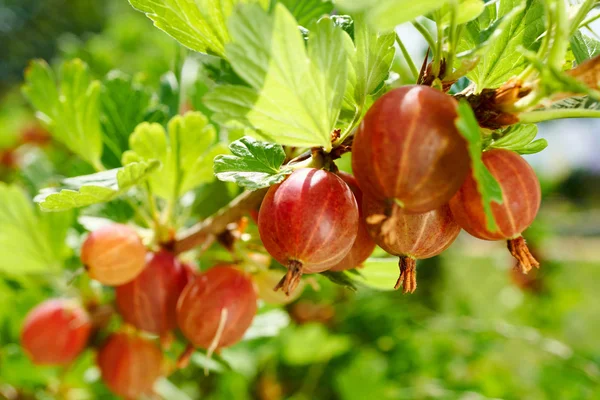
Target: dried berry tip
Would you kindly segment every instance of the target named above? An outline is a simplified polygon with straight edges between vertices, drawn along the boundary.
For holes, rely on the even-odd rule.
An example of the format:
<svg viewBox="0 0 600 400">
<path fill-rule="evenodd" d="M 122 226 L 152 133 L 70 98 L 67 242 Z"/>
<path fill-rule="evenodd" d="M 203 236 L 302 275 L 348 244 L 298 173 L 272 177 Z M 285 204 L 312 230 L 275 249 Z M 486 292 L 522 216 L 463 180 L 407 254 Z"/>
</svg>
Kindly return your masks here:
<svg viewBox="0 0 600 400">
<path fill-rule="evenodd" d="M 303 272 L 303 266 L 301 262 L 296 260 L 290 260 L 287 267 L 288 269 L 287 273 L 275 287 L 274 290 L 276 291 L 282 289 L 285 294 L 289 296 L 290 293 L 294 291 L 300 282 Z"/>
<path fill-rule="evenodd" d="M 399 289 L 401 285 L 403 288 L 403 293 L 413 293 L 416 289 L 417 285 L 416 276 L 416 260 L 410 257 L 403 256 L 399 258 L 399 264 L 400 274 L 395 286 L 394 285 L 394 289 Z"/>
<path fill-rule="evenodd" d="M 538 261 L 534 258 L 526 244 L 525 240 L 521 235 L 517 238 L 508 240 L 507 242 L 507 246 L 509 250 L 512 255 L 518 262 L 517 268 L 524 274 L 526 274 L 534 267 L 539 268 L 540 265 Z"/>
</svg>

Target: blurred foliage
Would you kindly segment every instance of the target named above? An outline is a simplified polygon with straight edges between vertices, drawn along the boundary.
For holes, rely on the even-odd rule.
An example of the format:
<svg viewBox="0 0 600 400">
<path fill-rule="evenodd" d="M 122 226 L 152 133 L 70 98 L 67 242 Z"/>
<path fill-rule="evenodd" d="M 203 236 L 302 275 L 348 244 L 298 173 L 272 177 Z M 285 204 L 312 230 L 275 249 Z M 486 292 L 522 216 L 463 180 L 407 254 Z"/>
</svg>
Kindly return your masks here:
<svg viewBox="0 0 600 400">
<path fill-rule="evenodd" d="M 157 383 L 155 390 L 161 398 L 172 400 L 207 399 L 264 400 L 301 399 L 589 399 L 600 398 L 600 350 L 596 336 L 600 328 L 600 307 L 597 294 L 600 277 L 600 212 L 597 173 L 579 170 L 561 182 L 543 181 L 544 204 L 537 222 L 526 234 L 535 253 L 542 259 L 543 269 L 526 277 L 512 273 L 513 262 L 501 243 L 480 242 L 463 235 L 444 256 L 419 263 L 419 288 L 413 296 L 361 287 L 355 293 L 320 277 L 310 279 L 302 297 L 282 309 L 263 305 L 247 339 L 210 360 L 196 352 L 190 366 Z M 1 182 L 0 193 L 14 197 L 15 210 L 0 210 L 0 240 L 10 242 L 10 254 L 0 254 L 0 399 L 114 399 L 102 383 L 90 349 L 68 370 L 34 367 L 19 347 L 19 329 L 28 310 L 48 297 L 77 295 L 111 297 L 111 291 L 85 285 L 76 255 L 84 228 L 108 218 L 119 222 L 134 218 L 133 204 L 119 199 L 67 214 L 40 214 L 28 201 L 43 187 L 59 185 L 65 178 L 95 172 L 40 127 L 18 93 L 25 67 L 31 58 L 42 58 L 55 65 L 54 59 L 80 58 L 89 65 L 91 75 L 116 90 L 101 95 L 104 131 L 112 138 L 112 157 L 102 159 L 107 167 L 119 167 L 121 153 L 127 148 L 126 138 L 142 120 L 164 124 L 180 105 L 167 100 L 175 89 L 171 71 L 182 53 L 175 42 L 122 0 L 100 2 L 91 0 L 6 0 L 0 4 L 0 41 L 3 45 L 0 68 L 0 179 L 20 188 L 8 190 Z M 239 192 L 237 185 L 216 181 L 197 187 L 183 202 L 194 219 L 211 215 Z M 201 73 L 214 80 L 236 80 L 234 72 L 223 72 L 215 60 L 201 60 L 207 63 Z M 188 88 L 191 106 L 205 112 L 200 99 L 210 85 L 208 78 Z M 25 268 L 19 258 L 28 252 L 41 255 L 29 268 L 45 274 L 11 275 L 11 267 Z M 214 248 L 198 261 L 201 268 L 231 256 Z M 28 243 L 6 229 L 25 226 L 40 240 Z M 394 70 L 403 78 L 410 75 L 397 58 Z M 349 154 L 339 162 L 340 169 L 350 170 Z M 117 117 L 126 114 L 137 123 L 121 124 Z M 189 70 L 198 71 L 198 60 L 188 59 Z M 180 349 L 174 348 L 170 355 L 173 360 Z M 162 92 L 160 100 L 149 93 Z M 238 132 L 229 132 L 231 140 Z"/>
</svg>

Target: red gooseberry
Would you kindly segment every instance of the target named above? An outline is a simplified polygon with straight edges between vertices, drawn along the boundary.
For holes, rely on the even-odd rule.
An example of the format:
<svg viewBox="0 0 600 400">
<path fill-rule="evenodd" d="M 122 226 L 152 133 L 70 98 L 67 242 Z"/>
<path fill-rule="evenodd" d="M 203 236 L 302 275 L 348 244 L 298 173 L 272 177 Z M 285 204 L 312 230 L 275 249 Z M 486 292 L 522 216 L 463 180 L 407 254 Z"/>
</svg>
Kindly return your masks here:
<svg viewBox="0 0 600 400">
<path fill-rule="evenodd" d="M 26 316 L 21 333 L 21 343 L 26 353 L 35 364 L 46 365 L 68 365 L 84 350 L 92 329 L 92 323 L 88 314 L 76 301 L 67 299 L 51 299 L 45 301 L 34 308 Z"/>
<path fill-rule="evenodd" d="M 118 332 L 110 335 L 98 351 L 97 362 L 101 372 L 102 379 L 108 388 L 114 393 L 127 399 L 137 399 L 142 395 L 151 393 L 155 382 L 162 374 L 162 353 L 155 343 L 134 333 L 126 332 Z"/>
<path fill-rule="evenodd" d="M 135 279 L 116 288 L 116 301 L 119 312 L 125 321 L 142 330 L 162 336 L 177 326 L 176 315 L 176 305 L 181 293 L 191 278 L 191 271 L 178 261 L 173 254 L 165 250 L 161 250 L 155 253 L 148 254 L 145 268 Z"/>
<path fill-rule="evenodd" d="M 316 273 L 324 271 L 341 261 L 349 252 L 356 238 L 358 227 L 358 207 L 352 191 L 344 181 L 331 172 L 310 168 L 303 168 L 295 171 L 281 183 L 270 187 L 261 205 L 258 226 L 261 239 L 266 249 L 278 262 L 287 267 L 288 272 L 275 289 L 282 288 L 287 295 L 297 286 L 303 273 Z"/>
<path fill-rule="evenodd" d="M 508 240 L 508 247 L 511 253 L 518 261 L 518 267 L 523 273 L 527 273 L 533 267 L 539 267 L 537 260 L 531 255 L 522 236 L 522 232 L 529 227 L 535 218 L 541 204 L 541 188 L 534 171 L 528 163 L 517 153 L 503 149 L 495 149 L 482 153 L 482 160 L 501 187 L 503 201 L 501 205 L 492 201 L 491 208 L 498 228 L 495 232 L 488 229 L 481 196 L 478 190 L 476 182 L 471 173 L 467 178 L 462 186 L 450 202 L 450 206 L 455 219 L 461 227 L 471 235 L 484 240 Z"/>
<path fill-rule="evenodd" d="M 110 224 L 90 233 L 84 242 L 81 251 L 81 260 L 89 274 L 92 278 L 106 285 L 115 286 L 124 284 L 134 279 L 144 268 L 146 256 L 146 249 L 136 231 L 127 225 L 119 224 Z"/>
<path fill-rule="evenodd" d="M 232 266 L 224 265 L 218 265 L 198 275 L 184 290 L 179 299 L 177 306 L 177 320 L 179 327 L 186 338 L 195 346 L 212 351 L 235 344 L 241 339 L 253 320 L 257 310 L 257 300 L 255 290 L 252 281 L 248 275 Z"/>
<path fill-rule="evenodd" d="M 427 86 L 406 86 L 390 91 L 377 100 L 369 110 L 358 128 L 353 142 L 352 165 L 355 176 L 363 192 L 380 200 L 393 199 L 408 212 L 421 213 L 436 209 L 447 203 L 460 187 L 468 172 L 470 161 L 466 142 L 453 123 L 457 117 L 457 102 L 450 96 Z"/>
<path fill-rule="evenodd" d="M 397 290 L 402 284 L 404 293 L 414 292 L 416 288 L 416 260 L 429 258 L 438 255 L 449 247 L 457 237 L 460 232 L 460 227 L 454 220 L 448 205 L 444 205 L 437 209 L 421 214 L 408 213 L 392 201 L 384 202 L 363 195 L 363 210 L 369 232 L 377 244 L 389 253 L 400 257 L 399 263 L 400 275 L 395 287 Z"/>
<path fill-rule="evenodd" d="M 361 265 L 373 252 L 376 246 L 368 231 L 365 223 L 363 219 L 361 204 L 362 204 L 362 192 L 355 178 L 350 174 L 343 172 L 338 172 L 337 174 L 351 189 L 359 206 L 359 219 L 357 236 L 352 247 L 348 253 L 342 260 L 329 269 L 332 271 L 341 271 L 351 269 Z"/>
</svg>

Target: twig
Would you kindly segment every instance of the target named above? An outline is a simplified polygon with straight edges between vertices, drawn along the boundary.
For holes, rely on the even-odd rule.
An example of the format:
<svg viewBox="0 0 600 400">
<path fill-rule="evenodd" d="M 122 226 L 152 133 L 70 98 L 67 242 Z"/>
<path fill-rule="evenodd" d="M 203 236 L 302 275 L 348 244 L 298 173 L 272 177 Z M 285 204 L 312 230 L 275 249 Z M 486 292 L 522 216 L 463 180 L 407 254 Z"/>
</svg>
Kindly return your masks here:
<svg viewBox="0 0 600 400">
<path fill-rule="evenodd" d="M 211 240 L 211 236 L 217 235 L 225 230 L 229 223 L 237 221 L 242 217 L 250 210 L 258 208 L 267 191 L 267 188 L 251 191 L 247 191 L 238 196 L 214 215 L 202 221 L 181 233 L 174 243 L 174 252 L 177 254 L 190 250 L 205 243 L 207 240 Z"/>
<path fill-rule="evenodd" d="M 407 64 L 412 74 L 415 81 L 418 79 L 419 72 L 403 42 L 400 37 L 398 33 L 396 31 L 396 40 L 404 57 Z"/>
</svg>

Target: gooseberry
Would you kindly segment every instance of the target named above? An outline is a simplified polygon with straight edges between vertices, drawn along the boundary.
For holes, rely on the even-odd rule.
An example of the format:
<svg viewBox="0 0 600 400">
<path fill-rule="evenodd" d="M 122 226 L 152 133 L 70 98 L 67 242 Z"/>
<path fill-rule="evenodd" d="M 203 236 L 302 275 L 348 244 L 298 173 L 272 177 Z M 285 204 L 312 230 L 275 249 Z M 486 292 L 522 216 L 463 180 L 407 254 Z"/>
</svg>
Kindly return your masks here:
<svg viewBox="0 0 600 400">
<path fill-rule="evenodd" d="M 421 213 L 436 209 L 447 203 L 460 187 L 468 172 L 470 162 L 466 142 L 455 127 L 454 122 L 457 117 L 457 102 L 450 96 L 427 86 L 406 86 L 388 92 L 376 101 L 366 114 L 355 135 L 352 154 L 352 165 L 355 176 L 363 192 L 380 200 L 392 199 L 408 212 Z"/>
<path fill-rule="evenodd" d="M 151 340 L 130 332 L 118 332 L 110 335 L 99 350 L 97 357 L 97 363 L 100 370 L 102 379 L 108 388 L 114 393 L 127 399 L 136 399 L 145 394 L 151 394 L 154 383 L 162 374 L 162 352 Z"/>
<path fill-rule="evenodd" d="M 532 167 L 517 153 L 503 149 L 495 149 L 482 153 L 482 160 L 501 187 L 503 201 L 501 205 L 492 201 L 491 208 L 498 228 L 495 232 L 488 228 L 481 197 L 475 180 L 471 173 L 467 178 L 462 186 L 450 202 L 450 206 L 455 219 L 461 227 L 471 235 L 484 240 L 508 240 L 508 249 L 518 262 L 518 267 L 523 273 L 527 273 L 533 267 L 539 267 L 539 263 L 531 254 L 521 234 L 534 220 L 539 209 L 541 201 L 541 190 L 539 182 Z"/>
<path fill-rule="evenodd" d="M 373 252 L 376 246 L 368 231 L 363 218 L 362 209 L 360 206 L 362 203 L 362 192 L 354 176 L 344 172 L 338 172 L 337 174 L 351 189 L 359 206 L 359 219 L 357 236 L 349 252 L 342 260 L 329 269 L 332 271 L 341 271 L 354 268 L 362 264 Z"/>
<path fill-rule="evenodd" d="M 26 353 L 35 364 L 44 365 L 68 365 L 84 350 L 92 329 L 92 322 L 87 312 L 76 301 L 67 299 L 49 299 L 38 305 L 29 312 L 25 319 L 21 333 L 21 343 Z"/>
<path fill-rule="evenodd" d="M 252 281 L 248 275 L 232 266 L 226 265 L 218 265 L 197 276 L 184 290 L 179 299 L 177 306 L 177 322 L 184 336 L 195 346 L 212 351 L 235 344 L 241 339 L 253 320 L 257 310 L 257 300 L 255 291 Z"/>
<path fill-rule="evenodd" d="M 134 279 L 144 268 L 146 256 L 146 249 L 136 231 L 127 225 L 119 224 L 110 224 L 90 233 L 84 242 L 81 251 L 81 260 L 88 272 L 90 277 L 106 285 L 115 286 L 124 284 Z"/>
<path fill-rule="evenodd" d="M 416 260 L 429 258 L 440 254 L 452 244 L 460 232 L 460 227 L 454 220 L 448 205 L 444 205 L 434 210 L 425 213 L 417 214 L 407 212 L 392 201 L 384 202 L 363 195 L 363 210 L 369 232 L 377 244 L 387 252 L 400 257 L 399 261 L 400 275 L 394 289 L 398 289 L 402 284 L 404 293 L 414 292 L 416 288 Z"/>
<path fill-rule="evenodd" d="M 176 309 L 178 298 L 192 276 L 188 268 L 182 265 L 173 254 L 161 249 L 159 252 L 148 254 L 145 268 L 135 279 L 116 288 L 116 301 L 119 312 L 125 321 L 142 330 L 162 336 L 177 326 L 176 315 Z"/>
<path fill-rule="evenodd" d="M 259 233 L 266 250 L 280 263 L 288 268 L 288 272 L 275 289 L 282 288 L 286 294 L 291 293 L 298 284 L 303 273 L 316 273 L 324 271 L 341 261 L 349 252 L 356 238 L 358 227 L 358 207 L 352 191 L 344 181 L 331 172 L 310 168 L 295 170 L 284 182 L 270 187 L 264 199 L 259 212 Z"/>
</svg>

